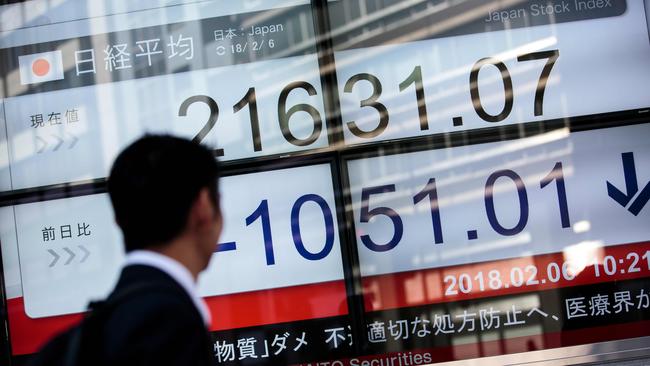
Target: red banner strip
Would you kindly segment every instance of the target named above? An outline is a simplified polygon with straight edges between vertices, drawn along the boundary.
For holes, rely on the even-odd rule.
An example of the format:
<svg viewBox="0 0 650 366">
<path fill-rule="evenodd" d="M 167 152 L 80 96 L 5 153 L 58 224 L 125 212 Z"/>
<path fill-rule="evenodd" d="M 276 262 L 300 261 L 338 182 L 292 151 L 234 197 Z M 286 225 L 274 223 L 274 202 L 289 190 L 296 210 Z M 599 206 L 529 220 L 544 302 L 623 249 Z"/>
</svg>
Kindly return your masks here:
<svg viewBox="0 0 650 366">
<path fill-rule="evenodd" d="M 577 246 L 564 252 L 494 261 L 365 277 L 363 283 L 366 311 L 376 311 L 504 295 L 522 293 L 605 282 L 650 277 L 650 242 L 639 243 L 605 247 Z"/>
<path fill-rule="evenodd" d="M 345 286 L 343 280 L 321 283 L 204 298 L 211 311 L 213 319 L 211 326 L 212 331 L 295 321 L 344 315 L 348 313 Z M 78 323 L 82 318 L 82 314 L 75 314 L 33 319 L 27 316 L 25 312 L 24 299 L 21 297 L 8 300 L 7 304 L 11 345 L 13 355 L 31 354 L 35 352 L 54 335 Z"/>
<path fill-rule="evenodd" d="M 344 315 L 348 313 L 345 285 L 343 281 L 335 281 L 322 283 L 235 294 L 204 298 L 213 316 L 211 330 L 215 331 L 254 326 Z"/>
</svg>

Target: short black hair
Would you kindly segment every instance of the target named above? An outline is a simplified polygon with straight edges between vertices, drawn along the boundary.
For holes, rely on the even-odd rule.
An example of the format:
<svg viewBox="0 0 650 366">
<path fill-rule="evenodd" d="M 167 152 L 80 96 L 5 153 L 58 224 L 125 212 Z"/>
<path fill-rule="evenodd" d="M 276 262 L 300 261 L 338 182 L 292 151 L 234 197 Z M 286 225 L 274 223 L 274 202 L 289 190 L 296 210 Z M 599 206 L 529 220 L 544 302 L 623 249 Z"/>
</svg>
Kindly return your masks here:
<svg viewBox="0 0 650 366">
<path fill-rule="evenodd" d="M 146 135 L 130 145 L 119 154 L 112 167 L 108 181 L 108 191 L 113 207 L 116 220 L 123 233 L 126 252 L 163 245 L 178 236 L 186 226 L 190 209 L 202 188 L 207 187 L 215 203 L 215 207 L 219 208 L 218 182 L 219 170 L 217 161 L 209 149 L 192 141 L 167 135 Z"/>
</svg>

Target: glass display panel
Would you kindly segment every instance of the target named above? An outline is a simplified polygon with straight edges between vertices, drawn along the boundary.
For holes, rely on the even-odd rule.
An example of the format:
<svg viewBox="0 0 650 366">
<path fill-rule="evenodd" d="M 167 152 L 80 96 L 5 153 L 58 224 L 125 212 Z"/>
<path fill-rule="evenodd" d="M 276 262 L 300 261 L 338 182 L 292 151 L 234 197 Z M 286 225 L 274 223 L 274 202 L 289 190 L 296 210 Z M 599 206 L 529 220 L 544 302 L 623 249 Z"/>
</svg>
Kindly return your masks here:
<svg viewBox="0 0 650 366">
<path fill-rule="evenodd" d="M 622 358 L 631 350 L 650 359 L 650 169 L 650 93 L 650 4 L 643 0 L 207 0 L 139 1 L 31 0 L 0 4 L 0 237 L 6 327 L 11 365 L 22 365 L 48 338 L 81 320 L 88 301 L 105 297 L 114 285 L 124 260 L 120 233 L 114 222 L 104 180 L 117 152 L 145 133 L 172 133 L 206 144 L 222 163 L 221 196 L 226 225 L 209 267 L 200 277 L 199 290 L 214 315 L 210 327 L 215 365 L 265 365 L 408 366 L 442 362 L 504 364 L 561 360 L 565 355 Z"/>
<path fill-rule="evenodd" d="M 310 7 L 307 2 L 280 3 L 239 2 L 226 5 L 214 1 L 156 8 L 76 20 L 64 20 L 50 24 L 7 30 L 0 41 L 1 74 L 6 81 L 2 94 L 10 163 L 4 166 L 4 175 L 11 175 L 11 190 L 102 178 L 118 151 L 144 132 L 167 132 L 187 137 L 214 146 L 216 156 L 225 161 L 290 153 L 327 146 L 327 135 L 323 120 L 322 91 L 320 83 Z M 38 10 L 27 3 L 7 6 L 1 15 L 9 17 L 14 8 L 38 16 Z M 106 2 L 68 1 L 59 6 L 111 7 Z M 55 10 L 42 9 L 42 15 Z"/>
<path fill-rule="evenodd" d="M 368 340 L 378 352 L 451 346 L 452 358 L 466 358 L 538 349 L 646 335 L 649 316 L 647 299 L 650 271 L 650 250 L 647 212 L 643 209 L 650 196 L 642 193 L 625 207 L 619 188 L 626 188 L 625 169 L 631 170 L 634 162 L 650 159 L 650 147 L 645 138 L 650 132 L 650 124 L 572 133 L 562 130 L 510 141 L 353 160 L 348 163 L 366 308 L 370 319 Z M 635 178 L 646 183 L 650 182 L 649 172 L 637 169 Z M 451 355 L 423 352 L 438 361 L 446 360 Z"/>
<path fill-rule="evenodd" d="M 520 1 L 504 2 L 487 0 L 475 1 L 357 1 L 331 2 L 330 9 L 344 135 L 347 144 L 356 144 L 554 119 L 644 108 L 648 106 L 647 86 L 650 82 L 650 47 L 643 1 Z"/>
<path fill-rule="evenodd" d="M 352 220 L 358 256 L 364 307 L 363 336 L 364 352 L 357 357 L 337 361 L 345 365 L 416 365 L 500 355 L 648 336 L 650 259 L 647 203 L 650 198 L 649 144 L 650 126 L 647 121 L 650 49 L 645 4 L 640 1 L 344 1 L 328 3 L 345 145 L 360 145 L 343 156 L 350 197 L 348 220 Z"/>
<path fill-rule="evenodd" d="M 216 363 L 233 364 L 251 358 L 262 362 L 284 362 L 309 360 L 329 354 L 326 342 L 317 342 L 328 328 L 347 327 L 347 307 L 331 168 L 329 163 L 225 177 L 220 182 L 225 225 L 221 243 L 217 244 L 211 264 L 200 277 L 199 289 L 213 315 L 212 330 Z M 1 208 L 2 223 L 1 237 L 8 299 L 9 329 L 14 354 L 32 353 L 55 333 L 77 322 L 90 301 L 104 298 L 115 284 L 124 258 L 120 232 L 114 223 L 110 202 L 106 193 L 38 202 Z M 268 352 L 276 334 L 293 347 Z M 241 338 L 248 348 L 237 345 Z M 257 187 L 257 182 L 265 182 L 265 188 Z"/>
<path fill-rule="evenodd" d="M 81 319 L 89 301 L 104 298 L 114 286 L 124 260 L 121 234 L 114 221 L 104 179 L 118 151 L 145 133 L 172 133 L 209 145 L 224 166 L 225 177 L 220 180 L 225 227 L 209 267 L 199 278 L 199 291 L 213 314 L 212 331 L 215 364 L 291 364 L 350 354 L 350 342 L 333 349 L 327 341 L 331 333 L 351 340 L 339 228 L 340 194 L 331 159 L 318 158 L 293 164 L 261 164 L 258 158 L 287 157 L 307 151 L 311 152 L 328 146 L 311 8 L 307 1 L 200 1 L 91 2 L 85 1 L 37 2 L 16 3 L 0 7 L 0 68 L 2 79 L 0 111 L 0 188 L 2 195 L 0 230 L 9 340 L 14 363 L 20 364 L 50 338 Z"/>
</svg>

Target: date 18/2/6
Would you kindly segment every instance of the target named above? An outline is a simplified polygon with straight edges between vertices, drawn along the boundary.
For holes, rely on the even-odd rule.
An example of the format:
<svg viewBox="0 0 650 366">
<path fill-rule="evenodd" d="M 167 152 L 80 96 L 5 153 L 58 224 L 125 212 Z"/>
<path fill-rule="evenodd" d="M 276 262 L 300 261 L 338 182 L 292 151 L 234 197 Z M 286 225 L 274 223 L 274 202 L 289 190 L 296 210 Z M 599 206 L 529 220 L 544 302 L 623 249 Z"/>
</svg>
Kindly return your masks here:
<svg viewBox="0 0 650 366">
<path fill-rule="evenodd" d="M 486 180 L 484 192 L 484 201 L 486 214 L 491 227 L 497 233 L 504 236 L 512 236 L 521 233 L 526 227 L 529 216 L 529 203 L 527 189 L 521 177 L 512 170 L 504 169 L 492 173 Z M 401 241 L 404 231 L 403 221 L 399 214 L 392 208 L 380 206 L 371 208 L 371 197 L 391 193 L 396 191 L 395 183 L 386 185 L 363 188 L 361 192 L 360 225 L 369 225 L 372 217 L 384 216 L 389 219 L 393 227 L 393 235 L 386 243 L 378 243 L 368 234 L 361 235 L 360 239 L 364 246 L 375 252 L 386 252 L 396 247 Z M 494 195 L 494 186 L 498 179 L 511 180 L 516 187 L 519 211 L 519 217 L 516 224 L 511 227 L 507 227 L 502 224 L 496 214 Z M 412 197 L 413 204 L 417 205 L 424 200 L 428 204 L 435 244 L 443 244 L 444 240 L 441 213 L 438 203 L 438 195 L 435 178 L 430 178 L 421 191 Z M 544 189 L 555 181 L 556 195 L 558 203 L 560 224 L 562 228 L 571 227 L 562 162 L 556 162 L 554 167 L 539 183 L 540 189 Z"/>
</svg>

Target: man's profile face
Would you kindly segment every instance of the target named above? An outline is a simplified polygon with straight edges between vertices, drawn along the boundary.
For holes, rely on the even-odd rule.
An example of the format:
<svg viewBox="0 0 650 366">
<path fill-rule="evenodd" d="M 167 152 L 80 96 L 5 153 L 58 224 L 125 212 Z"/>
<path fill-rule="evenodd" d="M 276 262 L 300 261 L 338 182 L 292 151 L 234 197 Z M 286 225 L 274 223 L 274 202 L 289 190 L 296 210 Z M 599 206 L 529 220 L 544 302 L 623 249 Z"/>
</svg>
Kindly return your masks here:
<svg viewBox="0 0 650 366">
<path fill-rule="evenodd" d="M 195 236 L 198 249 L 205 261 L 204 268 L 207 267 L 217 245 L 223 228 L 223 217 L 218 203 L 212 198 L 207 189 L 201 191 L 197 200 L 195 209 L 197 212 L 196 221 L 197 219 Z"/>
<path fill-rule="evenodd" d="M 207 260 L 206 263 L 206 268 L 212 256 L 219 241 L 220 237 L 223 227 L 223 218 L 221 210 L 218 203 L 214 203 L 214 213 L 212 228 L 210 236 L 210 241 L 205 243 L 205 251 Z"/>
</svg>

